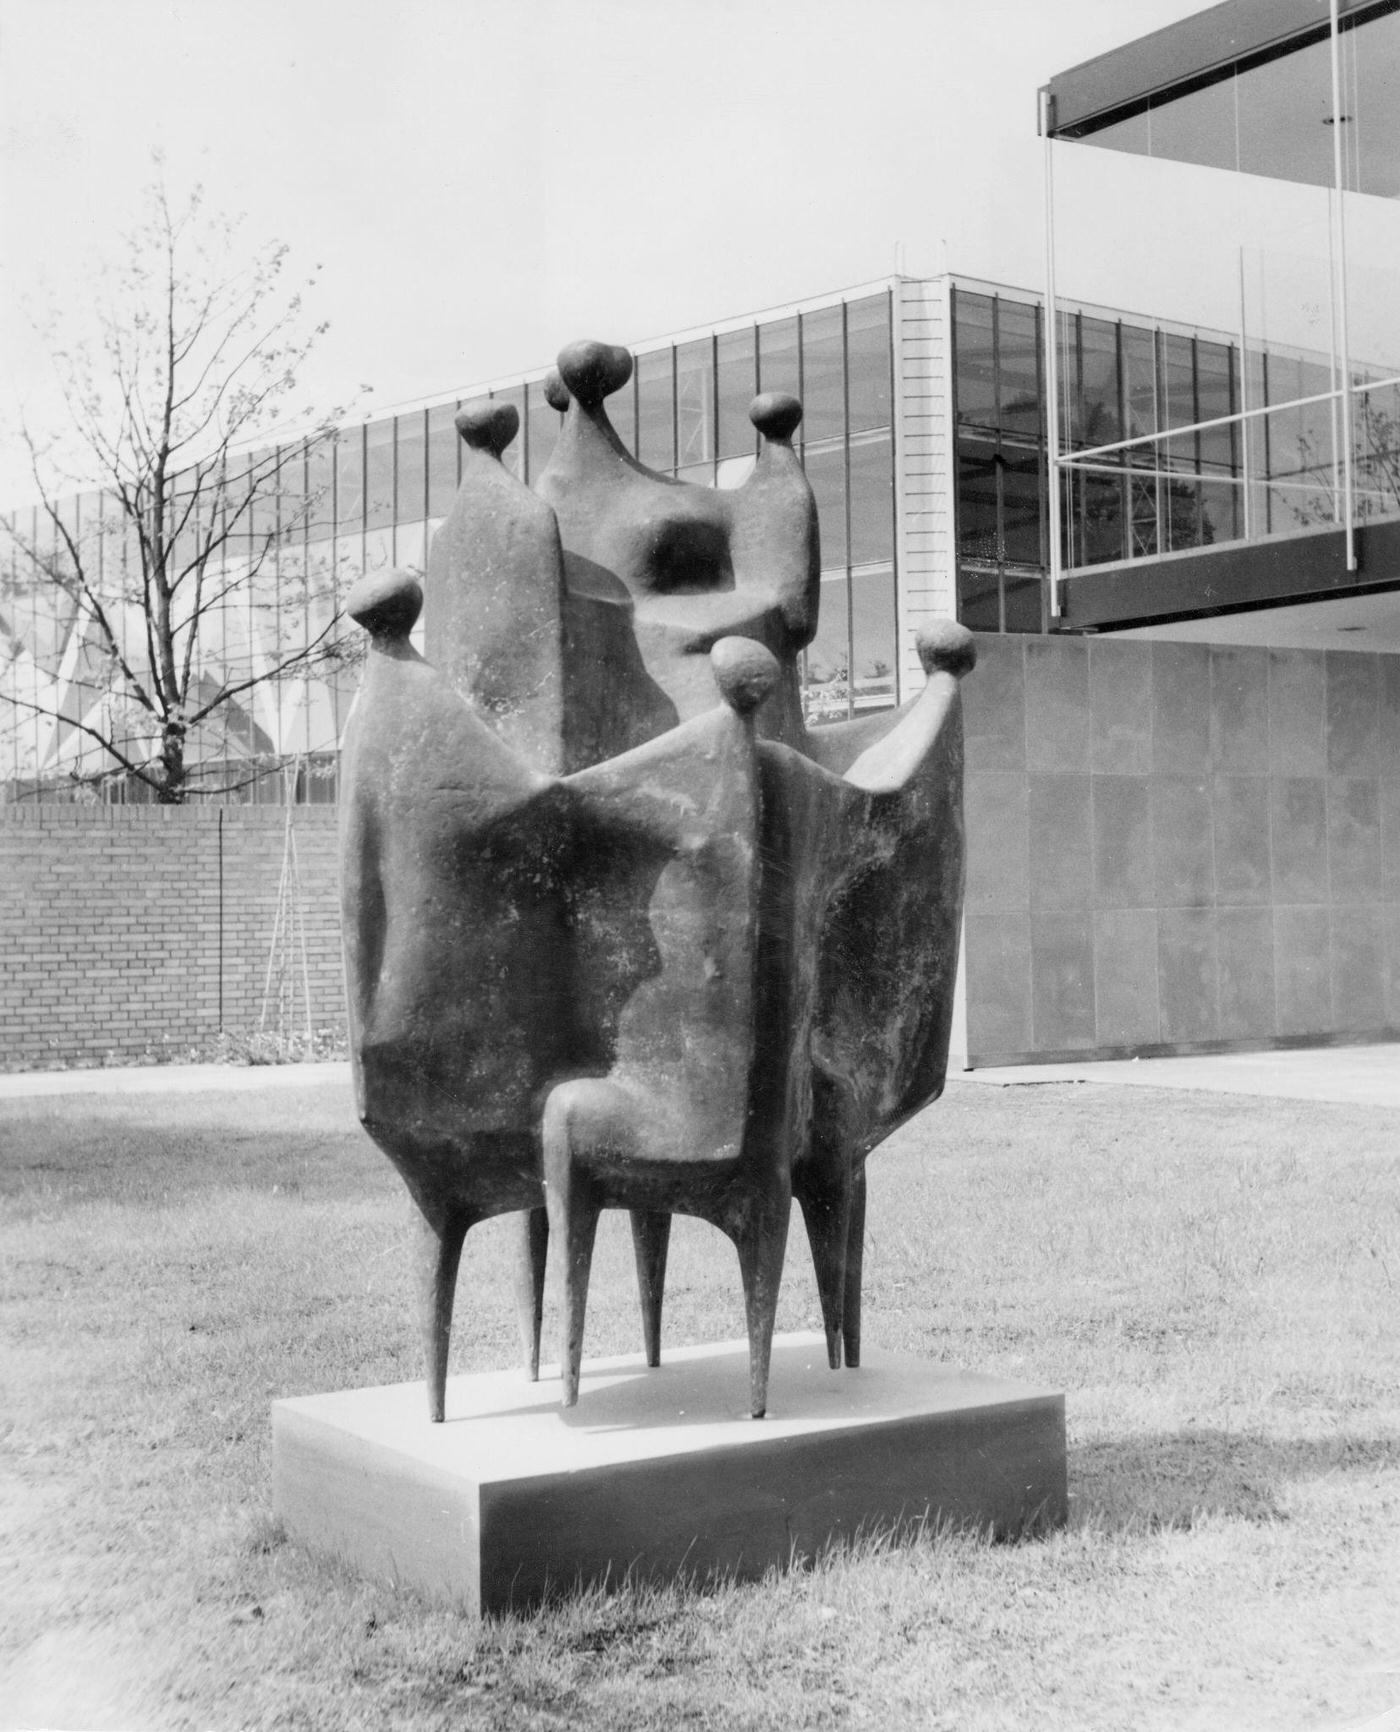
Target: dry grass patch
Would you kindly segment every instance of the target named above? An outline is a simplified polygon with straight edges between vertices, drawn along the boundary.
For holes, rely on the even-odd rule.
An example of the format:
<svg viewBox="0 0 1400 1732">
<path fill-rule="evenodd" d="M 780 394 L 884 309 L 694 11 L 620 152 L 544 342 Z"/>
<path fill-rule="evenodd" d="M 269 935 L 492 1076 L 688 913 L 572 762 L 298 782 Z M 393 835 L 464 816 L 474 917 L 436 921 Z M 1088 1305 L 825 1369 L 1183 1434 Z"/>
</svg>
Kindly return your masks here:
<svg viewBox="0 0 1400 1732">
<path fill-rule="evenodd" d="M 0 1104 L 0 1724 L 98 1728 L 819 1727 L 1311 1728 L 1352 1727 L 1400 1702 L 1400 1155 L 1395 1115 L 1375 1109 L 1094 1087 L 995 1090 L 964 1083 L 873 1156 L 866 1315 L 872 1343 L 1061 1386 L 1069 1393 L 1073 1520 L 1063 1535 L 1008 1547 L 945 1532 L 899 1548 L 875 1540 L 779 1579 L 586 1594 L 540 1614 L 476 1625 L 317 1563 L 284 1542 L 269 1512 L 269 1402 L 278 1396 L 420 1375 L 405 1259 L 412 1225 L 398 1180 L 355 1127 L 342 1090 L 276 1088 L 260 1096 L 77 1098 Z M 690 1222 L 677 1229 L 666 1329 L 675 1343 L 742 1334 L 738 1268 L 715 1234 Z M 469 1239 L 456 1339 L 461 1369 L 513 1362 L 505 1236 L 486 1229 Z M 638 1333 L 625 1222 L 606 1222 L 590 1302 L 589 1351 L 630 1351 Z M 816 1327 L 816 1296 L 796 1226 L 779 1327 Z"/>
</svg>

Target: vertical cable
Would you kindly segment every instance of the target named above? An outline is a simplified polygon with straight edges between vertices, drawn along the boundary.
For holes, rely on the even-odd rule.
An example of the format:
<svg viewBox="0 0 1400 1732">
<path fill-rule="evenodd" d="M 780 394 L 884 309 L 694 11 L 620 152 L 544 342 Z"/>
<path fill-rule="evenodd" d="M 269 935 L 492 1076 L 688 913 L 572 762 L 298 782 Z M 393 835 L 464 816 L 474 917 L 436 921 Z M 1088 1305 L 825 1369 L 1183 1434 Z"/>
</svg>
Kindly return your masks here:
<svg viewBox="0 0 1400 1732">
<path fill-rule="evenodd" d="M 1041 128 L 1044 141 L 1043 158 L 1046 334 L 1047 428 L 1047 457 L 1049 488 L 1049 541 L 1050 617 L 1057 620 L 1061 614 L 1061 582 L 1062 578 L 1059 419 L 1059 376 L 1057 346 L 1058 322 L 1056 308 L 1053 155 L 1051 130 L 1053 119 L 1052 99 L 1048 90 L 1041 90 Z"/>
<path fill-rule="evenodd" d="M 1344 203 L 1345 191 L 1343 133 L 1344 115 L 1342 111 L 1339 0 L 1330 0 L 1330 43 L 1334 174 L 1333 227 L 1335 238 L 1333 289 L 1341 367 L 1342 479 L 1345 518 L 1346 570 L 1355 572 L 1358 568 L 1355 531 L 1351 368 L 1349 347 L 1347 258 Z"/>
</svg>

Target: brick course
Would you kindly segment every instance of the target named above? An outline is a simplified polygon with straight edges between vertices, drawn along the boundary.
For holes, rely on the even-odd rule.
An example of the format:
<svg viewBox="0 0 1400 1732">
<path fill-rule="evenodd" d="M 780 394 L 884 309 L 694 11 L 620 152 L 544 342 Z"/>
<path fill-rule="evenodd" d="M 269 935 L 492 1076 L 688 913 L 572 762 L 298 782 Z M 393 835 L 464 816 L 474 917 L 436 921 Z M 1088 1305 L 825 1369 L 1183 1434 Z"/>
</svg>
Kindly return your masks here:
<svg viewBox="0 0 1400 1732">
<path fill-rule="evenodd" d="M 285 844 L 286 809 L 261 807 L 105 807 L 8 805 L 0 814 L 0 1068 L 52 1063 L 89 1063 L 211 1043 L 221 1031 L 246 1037 L 258 1029 L 273 936 Z M 313 1028 L 343 1030 L 344 1006 L 336 879 L 336 812 L 326 807 L 296 807 L 292 816 L 301 886 Z"/>
</svg>

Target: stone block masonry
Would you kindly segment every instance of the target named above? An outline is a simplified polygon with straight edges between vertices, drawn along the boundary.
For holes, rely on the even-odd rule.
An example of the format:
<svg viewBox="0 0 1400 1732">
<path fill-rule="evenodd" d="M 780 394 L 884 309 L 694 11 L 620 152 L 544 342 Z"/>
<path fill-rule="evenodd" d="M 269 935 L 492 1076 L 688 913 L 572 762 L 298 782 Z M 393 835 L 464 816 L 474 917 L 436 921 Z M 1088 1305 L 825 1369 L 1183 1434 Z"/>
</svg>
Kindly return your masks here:
<svg viewBox="0 0 1400 1732">
<path fill-rule="evenodd" d="M 100 1063 L 209 1047 L 222 1032 L 249 1037 L 258 1027 L 276 918 L 287 812 L 275 807 L 118 807 L 10 805 L 0 813 L 0 1069 Z M 293 808 L 313 1027 L 344 1030 L 344 1000 L 337 893 L 336 812 L 328 807 Z"/>
<path fill-rule="evenodd" d="M 1400 656 L 1386 653 L 1284 649 L 1092 637 L 979 637 L 979 669 L 966 685 L 968 876 L 964 940 L 967 1057 L 974 1065 L 1391 1039 L 1400 1035 Z"/>
</svg>

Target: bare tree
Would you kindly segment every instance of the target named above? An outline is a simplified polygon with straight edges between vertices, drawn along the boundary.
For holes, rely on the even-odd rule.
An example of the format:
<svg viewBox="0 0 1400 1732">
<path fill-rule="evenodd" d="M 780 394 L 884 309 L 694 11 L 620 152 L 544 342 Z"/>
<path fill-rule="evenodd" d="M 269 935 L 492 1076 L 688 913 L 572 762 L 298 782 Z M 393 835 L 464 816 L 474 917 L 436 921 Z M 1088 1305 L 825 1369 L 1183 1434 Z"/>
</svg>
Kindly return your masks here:
<svg viewBox="0 0 1400 1732">
<path fill-rule="evenodd" d="M 196 749 L 226 727 L 235 707 L 254 687 L 304 673 L 344 653 L 331 569 L 306 557 L 303 529 L 319 495 L 307 481 L 307 453 L 329 438 L 339 409 L 311 423 L 296 401 L 298 373 L 325 326 L 307 323 L 300 286 L 286 282 L 288 249 L 280 243 L 244 251 L 236 223 L 206 213 L 198 190 L 177 209 L 158 175 L 139 226 L 125 238 L 123 262 L 99 280 L 94 337 L 67 347 L 50 345 L 68 424 L 59 435 L 22 428 L 38 500 L 35 534 L 10 521 L 14 565 L 6 583 L 67 624 L 68 680 L 24 693 L 14 671 L 23 647 L 14 628 L 1 698 L 16 712 L 61 720 L 98 748 L 99 777 L 125 774 L 148 786 L 162 803 L 182 803 L 193 792 L 228 792 L 230 772 L 218 752 Z M 251 632 L 233 648 L 225 630 L 234 598 L 242 619 L 258 619 L 257 654 Z M 300 436 L 275 442 L 289 424 L 301 426 Z"/>
</svg>

